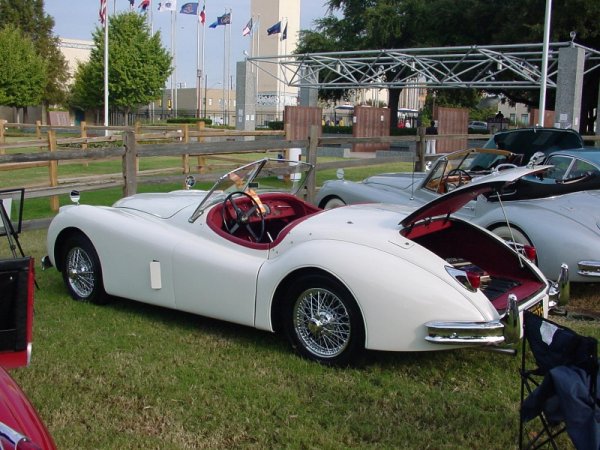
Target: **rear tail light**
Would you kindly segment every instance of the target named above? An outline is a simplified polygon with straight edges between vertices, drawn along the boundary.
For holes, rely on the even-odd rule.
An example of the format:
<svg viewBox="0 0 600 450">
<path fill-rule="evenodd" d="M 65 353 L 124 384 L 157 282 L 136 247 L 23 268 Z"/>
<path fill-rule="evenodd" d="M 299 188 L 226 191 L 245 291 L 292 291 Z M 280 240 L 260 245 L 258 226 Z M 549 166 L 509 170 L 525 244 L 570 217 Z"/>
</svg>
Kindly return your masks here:
<svg viewBox="0 0 600 450">
<path fill-rule="evenodd" d="M 446 271 L 458 282 L 469 291 L 474 292 L 479 288 L 480 284 L 480 276 L 476 273 L 458 269 L 450 266 L 446 266 Z"/>
<path fill-rule="evenodd" d="M 481 283 L 481 278 L 480 274 L 474 272 L 468 271 L 466 272 L 468 280 L 472 287 L 476 290 L 480 287 Z"/>
<path fill-rule="evenodd" d="M 535 263 L 537 258 L 537 253 L 535 247 L 534 247 L 530 245 L 524 245 L 523 248 L 524 253 L 527 259 L 532 262 Z"/>
</svg>

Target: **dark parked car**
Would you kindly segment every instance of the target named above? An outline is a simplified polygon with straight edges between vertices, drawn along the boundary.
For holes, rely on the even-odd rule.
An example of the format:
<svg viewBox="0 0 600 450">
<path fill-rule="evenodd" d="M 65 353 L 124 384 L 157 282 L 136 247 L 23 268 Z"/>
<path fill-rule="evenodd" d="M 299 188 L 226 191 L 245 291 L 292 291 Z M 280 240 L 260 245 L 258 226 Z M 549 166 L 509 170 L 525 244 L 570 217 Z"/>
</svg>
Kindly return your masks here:
<svg viewBox="0 0 600 450">
<path fill-rule="evenodd" d="M 526 165 L 533 155 L 539 152 L 548 155 L 559 150 L 574 149 L 579 149 L 584 147 L 583 139 L 579 133 L 571 129 L 547 128 L 525 128 L 502 131 L 494 134 L 483 147 L 490 149 L 500 149 L 509 151 L 513 153 L 522 155 L 520 165 Z"/>
</svg>

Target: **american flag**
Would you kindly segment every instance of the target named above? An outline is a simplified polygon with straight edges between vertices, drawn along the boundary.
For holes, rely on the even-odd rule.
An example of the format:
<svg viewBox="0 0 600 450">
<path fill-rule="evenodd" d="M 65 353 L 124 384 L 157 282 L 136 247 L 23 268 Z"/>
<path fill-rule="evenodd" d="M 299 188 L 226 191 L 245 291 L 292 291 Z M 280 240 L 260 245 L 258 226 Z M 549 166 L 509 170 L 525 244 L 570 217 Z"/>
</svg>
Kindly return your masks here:
<svg viewBox="0 0 600 450">
<path fill-rule="evenodd" d="M 99 18 L 102 25 L 105 25 L 106 20 L 107 8 L 107 1 L 105 0 L 100 0 Z"/>
</svg>

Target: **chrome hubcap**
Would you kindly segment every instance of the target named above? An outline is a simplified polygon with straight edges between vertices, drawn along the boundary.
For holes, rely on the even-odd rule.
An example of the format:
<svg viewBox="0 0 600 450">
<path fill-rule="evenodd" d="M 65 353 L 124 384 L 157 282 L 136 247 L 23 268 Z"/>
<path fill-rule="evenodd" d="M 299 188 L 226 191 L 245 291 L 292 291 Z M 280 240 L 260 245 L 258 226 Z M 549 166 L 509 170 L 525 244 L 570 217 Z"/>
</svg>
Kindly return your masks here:
<svg viewBox="0 0 600 450">
<path fill-rule="evenodd" d="M 351 327 L 349 313 L 344 304 L 338 296 L 328 290 L 320 288 L 305 290 L 298 299 L 294 307 L 293 314 L 294 329 L 297 335 L 308 351 L 319 357 L 329 358 L 337 356 L 345 350 L 349 343 L 351 335 Z"/>
<path fill-rule="evenodd" d="M 84 250 L 78 247 L 75 247 L 70 250 L 67 255 L 65 268 L 68 279 L 68 282 L 72 290 L 81 298 L 86 298 L 90 296 L 95 286 L 95 278 L 93 270 L 93 265 L 90 257 Z"/>
</svg>

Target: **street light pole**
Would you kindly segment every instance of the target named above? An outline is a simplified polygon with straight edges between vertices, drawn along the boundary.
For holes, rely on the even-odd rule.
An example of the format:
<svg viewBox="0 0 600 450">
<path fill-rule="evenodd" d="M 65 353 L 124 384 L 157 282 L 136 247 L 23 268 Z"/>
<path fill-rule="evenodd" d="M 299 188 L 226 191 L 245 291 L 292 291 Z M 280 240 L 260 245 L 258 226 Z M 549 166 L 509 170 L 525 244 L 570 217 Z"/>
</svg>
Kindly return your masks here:
<svg viewBox="0 0 600 450">
<path fill-rule="evenodd" d="M 540 94 L 538 116 L 538 126 L 543 127 L 544 123 L 546 102 L 546 87 L 547 81 L 548 61 L 549 43 L 551 19 L 552 0 L 546 0 L 546 5 L 544 26 L 543 49 L 542 62 Z"/>
</svg>

